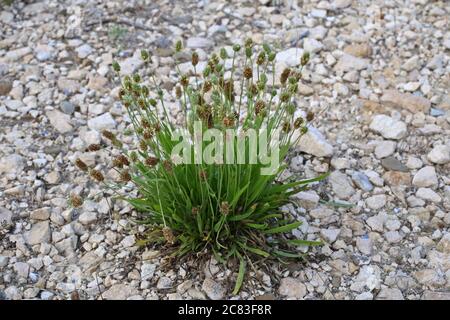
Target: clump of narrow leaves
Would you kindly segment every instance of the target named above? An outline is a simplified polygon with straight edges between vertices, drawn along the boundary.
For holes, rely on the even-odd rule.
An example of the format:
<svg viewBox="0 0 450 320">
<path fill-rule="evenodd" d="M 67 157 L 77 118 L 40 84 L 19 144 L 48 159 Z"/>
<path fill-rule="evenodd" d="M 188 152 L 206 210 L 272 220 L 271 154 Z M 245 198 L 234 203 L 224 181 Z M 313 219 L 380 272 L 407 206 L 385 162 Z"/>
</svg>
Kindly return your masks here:
<svg viewBox="0 0 450 320">
<path fill-rule="evenodd" d="M 110 131 L 103 132 L 103 136 L 121 152 L 112 159 L 111 164 L 118 171 L 119 181 L 108 181 L 100 171 L 90 168 L 80 160 L 75 164 L 82 170 L 88 173 L 92 179 L 112 189 L 142 214 L 140 223 L 149 227 L 143 243 L 158 242 L 173 246 L 175 255 L 180 256 L 187 254 L 208 251 L 219 261 L 224 263 L 234 258 L 241 262 L 234 293 L 237 293 L 243 281 L 248 259 L 299 258 L 298 246 L 319 244 L 293 238 L 291 231 L 302 223 L 280 211 L 280 207 L 288 203 L 291 195 L 307 188 L 310 183 L 321 180 L 324 176 L 313 179 L 281 183 L 276 179 L 286 166 L 283 162 L 290 148 L 308 129 L 308 123 L 313 117 L 312 113 L 297 117 L 296 97 L 302 69 L 308 63 L 309 55 L 305 53 L 299 62 L 300 68 L 285 69 L 276 80 L 275 61 L 276 54 L 270 46 L 256 47 L 250 39 L 241 46 L 237 44 L 212 55 L 200 69 L 199 55 L 195 51 L 190 53 L 192 67 L 190 73 L 182 74 L 177 61 L 173 72 L 177 74 L 178 82 L 170 93 L 160 87 L 157 77 L 157 70 L 149 74 L 136 74 L 122 78 L 119 98 L 127 111 L 131 122 L 131 131 L 135 133 L 138 141 L 134 150 L 125 150 L 122 142 Z M 230 129 L 236 134 L 230 139 L 244 141 L 245 163 L 224 163 L 219 160 L 214 163 L 195 163 L 197 153 L 194 143 L 194 122 L 201 122 L 203 131 L 213 128 L 223 131 Z M 260 150 L 254 150 L 247 139 L 239 138 L 250 129 L 266 131 L 269 138 L 267 145 L 271 144 L 275 138 L 275 132 L 280 129 L 278 161 L 282 164 L 271 174 L 261 174 L 263 163 L 250 163 L 250 156 Z M 173 138 L 174 132 L 180 127 L 185 129 L 189 139 L 190 163 L 177 163 L 172 156 L 175 146 L 180 142 Z M 177 124 L 166 105 L 171 99 L 177 101 L 182 117 L 181 124 Z M 138 198 L 119 193 L 124 185 L 133 186 L 138 190 Z M 148 67 L 151 61 L 150 53 L 144 50 L 140 54 Z M 183 49 L 181 42 L 177 42 L 175 48 L 175 61 Z M 113 68 L 119 74 L 121 65 L 114 63 Z M 201 141 L 203 151 L 208 146 L 207 142 Z M 90 146 L 93 151 L 98 150 L 99 146 Z M 79 199 L 73 198 L 73 202 L 77 204 Z"/>
</svg>

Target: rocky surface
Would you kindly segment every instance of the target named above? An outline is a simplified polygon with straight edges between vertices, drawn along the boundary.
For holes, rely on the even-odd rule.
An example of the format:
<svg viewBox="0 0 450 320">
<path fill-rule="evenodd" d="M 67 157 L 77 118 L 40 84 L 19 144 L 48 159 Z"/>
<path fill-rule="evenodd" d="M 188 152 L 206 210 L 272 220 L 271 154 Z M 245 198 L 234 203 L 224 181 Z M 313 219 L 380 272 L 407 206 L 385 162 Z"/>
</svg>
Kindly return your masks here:
<svg viewBox="0 0 450 320">
<path fill-rule="evenodd" d="M 326 245 L 313 248 L 307 264 L 256 264 L 238 298 L 325 299 L 450 299 L 450 62 L 449 1 L 389 1 L 306 0 L 299 4 L 294 1 L 132 1 L 112 0 L 107 2 L 42 0 L 30 4 L 20 1 L 0 8 L 0 285 L 0 299 L 207 299 L 230 298 L 237 269 L 229 269 L 209 259 L 199 271 L 199 261 L 183 261 L 173 264 L 160 248 L 141 248 L 136 235 L 141 229 L 131 223 L 132 210 L 123 203 L 114 201 L 74 168 L 73 161 L 78 156 L 91 165 L 103 166 L 106 154 L 85 152 L 86 145 L 104 142 L 98 131 L 107 128 L 116 132 L 123 131 L 129 121 L 120 105 L 114 101 L 118 85 L 109 69 L 114 58 L 122 62 L 122 74 L 130 74 L 142 65 L 137 52 L 143 47 L 152 50 L 152 68 L 158 68 L 159 81 L 167 88 L 173 88 L 173 43 L 182 37 L 188 48 L 196 48 L 202 61 L 209 52 L 251 36 L 256 43 L 275 43 L 283 49 L 276 61 L 279 68 L 298 65 L 303 48 L 312 52 L 310 63 L 305 69 L 297 103 L 316 113 L 315 127 L 291 156 L 289 171 L 300 178 L 331 171 L 329 179 L 294 197 L 293 204 L 285 208 L 304 222 L 293 235 L 313 240 L 322 239 Z M 77 210 L 68 207 L 67 200 L 72 193 L 96 197 Z"/>
</svg>

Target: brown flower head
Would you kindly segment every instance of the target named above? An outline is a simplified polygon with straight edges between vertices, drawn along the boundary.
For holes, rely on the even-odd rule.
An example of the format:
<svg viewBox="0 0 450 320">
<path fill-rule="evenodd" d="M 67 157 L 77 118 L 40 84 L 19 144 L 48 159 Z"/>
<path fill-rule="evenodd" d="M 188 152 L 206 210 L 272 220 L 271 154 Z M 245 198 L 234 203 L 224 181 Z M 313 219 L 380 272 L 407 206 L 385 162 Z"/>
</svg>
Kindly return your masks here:
<svg viewBox="0 0 450 320">
<path fill-rule="evenodd" d="M 86 163 L 81 160 L 82 159 L 77 158 L 75 161 L 75 165 L 82 171 L 86 172 L 88 171 L 88 167 Z"/>
<path fill-rule="evenodd" d="M 220 211 L 223 215 L 227 215 L 229 214 L 230 206 L 229 208 L 229 203 L 226 201 L 225 201 L 221 203 L 220 207 Z"/>
<path fill-rule="evenodd" d="M 177 98 L 180 99 L 182 95 L 182 90 L 180 86 L 176 86 L 175 93 Z"/>
<path fill-rule="evenodd" d="M 255 104 L 255 114 L 256 116 L 263 115 L 263 114 L 265 111 L 265 102 L 262 100 L 258 100 Z"/>
<path fill-rule="evenodd" d="M 99 182 L 103 182 L 104 181 L 104 177 L 102 173 L 99 171 L 95 169 L 91 169 L 93 170 L 90 170 L 90 176 L 94 179 Z"/>
<path fill-rule="evenodd" d="M 234 122 L 235 120 L 234 116 L 225 116 L 223 119 L 223 125 L 228 128 L 232 127 L 234 126 Z"/>
<path fill-rule="evenodd" d="M 103 137 L 104 137 L 109 140 L 115 140 L 116 138 L 116 136 L 111 132 L 107 130 L 103 130 L 102 133 Z"/>
<path fill-rule="evenodd" d="M 195 66 L 199 63 L 199 56 L 197 52 L 195 51 L 192 52 L 191 61 L 192 65 Z"/>
<path fill-rule="evenodd" d="M 244 71 L 243 72 L 244 78 L 247 79 L 251 79 L 253 76 L 253 72 L 251 67 L 245 67 Z"/>
<path fill-rule="evenodd" d="M 280 80 L 281 84 L 285 84 L 291 72 L 292 71 L 288 68 L 285 68 L 281 74 L 280 76 Z"/>
<path fill-rule="evenodd" d="M 303 125 L 304 121 L 305 120 L 301 117 L 298 117 L 294 122 L 294 128 L 298 129 L 299 128 Z"/>
<path fill-rule="evenodd" d="M 306 120 L 309 122 L 313 120 L 314 118 L 314 113 L 310 111 L 311 112 L 308 112 L 306 116 Z"/>
<path fill-rule="evenodd" d="M 174 236 L 173 232 L 169 227 L 165 226 L 162 230 L 163 235 L 168 244 L 174 244 L 176 240 L 175 236 Z"/>
<path fill-rule="evenodd" d="M 145 161 L 146 165 L 151 166 L 149 167 L 154 167 L 159 161 L 159 159 L 155 157 L 149 156 L 151 157 L 148 157 Z"/>
<path fill-rule="evenodd" d="M 131 176 L 128 170 L 123 170 L 120 174 L 120 180 L 123 182 L 129 182 L 131 180 Z"/>
<path fill-rule="evenodd" d="M 87 148 L 86 150 L 92 152 L 97 151 L 101 149 L 101 145 L 99 144 L 90 144 Z"/>
<path fill-rule="evenodd" d="M 72 194 L 70 198 L 70 204 L 75 208 L 81 207 L 83 204 L 83 199 L 79 196 L 75 194 Z"/>
</svg>

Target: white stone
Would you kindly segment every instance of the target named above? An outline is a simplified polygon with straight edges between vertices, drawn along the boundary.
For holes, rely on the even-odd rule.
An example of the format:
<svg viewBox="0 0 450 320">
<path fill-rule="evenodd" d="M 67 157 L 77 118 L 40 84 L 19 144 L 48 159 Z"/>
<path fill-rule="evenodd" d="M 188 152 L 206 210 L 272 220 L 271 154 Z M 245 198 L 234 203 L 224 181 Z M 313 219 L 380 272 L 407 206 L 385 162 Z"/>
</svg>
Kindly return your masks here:
<svg viewBox="0 0 450 320">
<path fill-rule="evenodd" d="M 427 156 L 428 160 L 434 163 L 439 164 L 445 164 L 450 162 L 450 147 L 446 145 L 437 145 L 429 152 Z"/>
<path fill-rule="evenodd" d="M 308 132 L 300 137 L 298 144 L 299 150 L 306 153 L 319 157 L 329 157 L 333 155 L 333 148 L 332 146 L 317 129 L 313 127 L 309 127 Z"/>
<path fill-rule="evenodd" d="M 393 154 L 395 151 L 397 143 L 393 141 L 382 141 L 378 143 L 375 149 L 375 156 L 379 159 L 387 157 Z"/>
<path fill-rule="evenodd" d="M 384 115 L 376 115 L 373 119 L 370 125 L 370 129 L 382 135 L 384 138 L 397 140 L 402 138 L 406 136 L 407 132 L 407 127 L 405 123 L 399 120 L 396 120 L 388 116 Z"/>
<path fill-rule="evenodd" d="M 323 44 L 317 40 L 315 39 L 310 38 L 306 38 L 305 40 L 304 38 L 303 49 L 307 52 L 312 53 L 316 53 L 322 50 L 323 48 Z"/>
<path fill-rule="evenodd" d="M 341 231 L 342 230 L 334 228 L 330 228 L 328 229 L 322 229 L 320 232 L 321 236 L 323 237 L 326 242 L 331 243 L 335 242 Z"/>
<path fill-rule="evenodd" d="M 280 295 L 289 297 L 290 298 L 302 299 L 306 294 L 307 292 L 306 286 L 304 285 L 300 279 L 292 278 L 293 277 L 289 277 L 287 278 L 283 278 L 280 282 L 280 286 L 278 290 Z"/>
<path fill-rule="evenodd" d="M 370 209 L 375 210 L 381 209 L 381 208 L 385 206 L 386 202 L 386 195 L 382 194 L 378 195 L 375 195 L 370 197 L 366 199 L 366 204 Z"/>
<path fill-rule="evenodd" d="M 437 203 L 441 202 L 442 198 L 435 192 L 432 189 L 428 188 L 419 188 L 416 193 L 416 196 L 421 199 L 426 200 Z"/>
<path fill-rule="evenodd" d="M 288 49 L 277 53 L 276 58 L 276 62 L 279 63 L 283 63 L 287 66 L 290 67 L 294 67 L 299 65 L 303 54 L 303 49 L 297 48 L 290 48 Z"/>
<path fill-rule="evenodd" d="M 85 225 L 89 225 L 97 221 L 97 213 L 95 212 L 90 212 L 88 211 L 81 214 L 78 219 L 81 224 Z"/>
<path fill-rule="evenodd" d="M 53 110 L 51 111 L 47 111 L 46 115 L 48 118 L 52 126 L 61 133 L 67 133 L 72 131 L 73 130 L 73 126 L 71 124 L 70 116 L 57 110 Z"/>
<path fill-rule="evenodd" d="M 355 191 L 351 184 L 351 182 L 348 176 L 344 174 L 339 171 L 335 171 L 330 174 L 329 179 L 330 182 L 332 186 L 332 188 L 337 197 L 341 199 L 345 200 L 349 198 L 353 195 Z"/>
<path fill-rule="evenodd" d="M 436 186 L 438 185 L 438 181 L 435 169 L 433 166 L 426 166 L 419 170 L 414 176 L 412 182 L 413 185 L 419 187 L 429 187 Z"/>
<path fill-rule="evenodd" d="M 360 58 L 344 53 L 338 61 L 334 68 L 335 68 L 336 71 L 345 72 L 355 70 L 357 71 L 365 69 L 369 66 L 369 60 L 367 59 Z"/>
<path fill-rule="evenodd" d="M 226 293 L 226 291 L 224 287 L 219 283 L 208 277 L 206 277 L 202 285 L 202 289 L 207 295 L 211 300 L 219 300 L 223 299 Z"/>
<path fill-rule="evenodd" d="M 116 122 L 113 118 L 111 114 L 109 112 L 94 118 L 88 120 L 88 127 L 93 130 L 102 131 L 106 129 L 111 129 L 115 128 L 116 124 Z"/>
</svg>

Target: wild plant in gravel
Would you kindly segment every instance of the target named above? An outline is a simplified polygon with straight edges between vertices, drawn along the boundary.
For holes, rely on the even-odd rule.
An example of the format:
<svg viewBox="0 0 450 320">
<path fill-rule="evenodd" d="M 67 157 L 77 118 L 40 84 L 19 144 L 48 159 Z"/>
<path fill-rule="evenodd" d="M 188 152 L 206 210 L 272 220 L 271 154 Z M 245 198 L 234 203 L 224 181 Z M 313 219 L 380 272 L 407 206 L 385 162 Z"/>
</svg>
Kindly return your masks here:
<svg viewBox="0 0 450 320">
<path fill-rule="evenodd" d="M 118 173 L 119 181 L 108 181 L 100 171 L 90 168 L 78 158 L 76 165 L 97 181 L 114 190 L 118 197 L 127 201 L 142 215 L 139 223 L 149 227 L 142 243 L 164 243 L 173 248 L 173 255 L 179 256 L 208 251 L 220 262 L 226 263 L 231 259 L 239 260 L 239 270 L 234 293 L 237 293 L 243 281 L 247 263 L 256 259 L 270 259 L 302 258 L 297 246 L 314 245 L 319 243 L 293 238 L 291 231 L 299 227 L 301 222 L 280 212 L 280 207 L 288 203 L 291 195 L 307 188 L 309 184 L 323 179 L 326 175 L 308 180 L 281 182 L 277 179 L 286 166 L 283 162 L 289 150 L 308 129 L 308 124 L 313 118 L 312 112 L 296 117 L 296 97 L 302 69 L 308 63 L 309 55 L 304 53 L 297 69 L 285 69 L 277 82 L 275 68 L 276 54 L 268 44 L 258 47 L 250 40 L 212 54 L 200 71 L 199 55 L 194 51 L 190 53 L 192 67 L 189 73 L 181 73 L 177 59 L 183 50 L 181 41 L 176 43 L 175 54 L 176 65 L 173 71 L 178 77 L 178 82 L 171 93 L 160 88 L 157 70 L 149 74 L 136 74 L 122 78 L 119 98 L 128 112 L 132 131 L 138 139 L 136 149 L 126 150 L 115 134 L 106 130 L 103 134 L 120 153 L 110 163 Z M 182 113 L 182 121 L 178 125 L 165 104 L 174 96 Z M 267 171 L 267 161 L 255 161 L 255 155 L 270 149 L 264 157 L 275 157 L 275 170 Z M 255 146 L 249 137 L 251 132 L 264 133 L 268 140 Z M 212 129 L 224 134 L 224 138 L 197 139 Z M 124 184 L 138 189 L 138 197 L 131 197 L 122 192 Z M 144 50 L 140 54 L 148 67 L 151 60 L 150 53 Z M 204 152 L 210 152 L 213 161 L 204 161 Z M 114 62 L 113 69 L 120 75 L 120 65 Z M 92 151 L 98 150 L 99 146 L 89 146 Z"/>
</svg>

